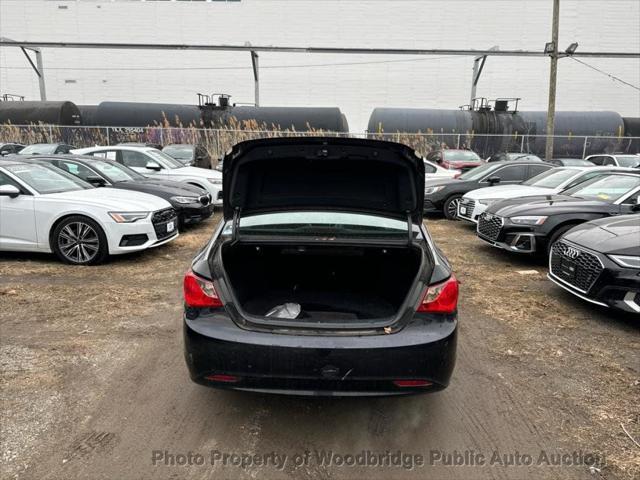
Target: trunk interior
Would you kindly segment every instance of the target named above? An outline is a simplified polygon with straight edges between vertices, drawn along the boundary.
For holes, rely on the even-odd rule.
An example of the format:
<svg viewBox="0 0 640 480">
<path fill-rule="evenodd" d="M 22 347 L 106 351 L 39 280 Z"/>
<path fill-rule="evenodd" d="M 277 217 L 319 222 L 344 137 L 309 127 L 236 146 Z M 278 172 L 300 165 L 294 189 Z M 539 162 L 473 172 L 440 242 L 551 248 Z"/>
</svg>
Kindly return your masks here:
<svg viewBox="0 0 640 480">
<path fill-rule="evenodd" d="M 222 259 L 229 282 L 240 305 L 247 313 L 258 316 L 264 316 L 274 307 L 287 303 L 300 304 L 300 314 L 295 318 L 304 322 L 346 322 L 364 319 L 381 319 L 394 316 L 402 304 L 412 286 L 421 264 L 421 249 L 414 247 L 286 246 L 237 243 L 223 246 Z"/>
</svg>

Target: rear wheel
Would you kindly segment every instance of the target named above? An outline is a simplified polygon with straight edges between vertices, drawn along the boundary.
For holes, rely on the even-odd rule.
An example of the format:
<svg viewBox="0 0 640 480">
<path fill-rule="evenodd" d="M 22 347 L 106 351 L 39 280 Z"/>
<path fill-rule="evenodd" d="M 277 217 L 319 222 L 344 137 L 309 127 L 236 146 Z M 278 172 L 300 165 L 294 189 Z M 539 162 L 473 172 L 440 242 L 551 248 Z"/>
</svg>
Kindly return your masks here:
<svg viewBox="0 0 640 480">
<path fill-rule="evenodd" d="M 57 225 L 52 234 L 51 239 L 52 250 L 61 261 L 65 263 L 79 265 L 90 265 L 99 263 L 105 259 L 108 253 L 107 239 L 101 227 L 93 220 L 87 217 L 76 215 L 65 219 Z"/>
<path fill-rule="evenodd" d="M 450 197 L 445 201 L 443 209 L 444 214 L 447 219 L 452 220 L 457 220 L 457 216 L 458 206 L 462 197 L 458 195 L 454 196 Z"/>
</svg>

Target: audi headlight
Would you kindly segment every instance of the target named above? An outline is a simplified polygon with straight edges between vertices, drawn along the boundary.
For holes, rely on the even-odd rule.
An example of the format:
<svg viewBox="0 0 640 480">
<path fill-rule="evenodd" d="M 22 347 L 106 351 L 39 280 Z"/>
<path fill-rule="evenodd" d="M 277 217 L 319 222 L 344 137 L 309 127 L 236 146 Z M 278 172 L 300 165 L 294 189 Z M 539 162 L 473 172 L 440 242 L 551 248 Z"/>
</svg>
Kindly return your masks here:
<svg viewBox="0 0 640 480">
<path fill-rule="evenodd" d="M 109 212 L 109 214 L 115 222 L 120 223 L 132 223 L 146 218 L 149 216 L 149 212 Z"/>
<path fill-rule="evenodd" d="M 437 192 L 443 189 L 444 189 L 445 186 L 443 184 L 442 186 L 438 186 L 428 187 L 425 188 L 424 193 L 425 195 L 429 195 Z"/>
<path fill-rule="evenodd" d="M 623 267 L 631 268 L 640 269 L 640 256 L 613 255 L 610 255 L 610 257 L 614 262 Z"/>
<path fill-rule="evenodd" d="M 221 185 L 222 183 L 222 179 L 213 178 L 209 178 L 207 179 L 209 183 L 217 185 Z"/>
<path fill-rule="evenodd" d="M 520 225 L 541 225 L 545 222 L 548 217 L 546 216 L 519 216 L 517 217 L 513 217 L 510 219 L 512 223 Z"/>
<path fill-rule="evenodd" d="M 198 203 L 199 201 L 198 197 L 175 196 L 174 196 L 170 199 L 178 203 L 183 204 Z"/>
<path fill-rule="evenodd" d="M 486 199 L 479 199 L 478 202 L 479 203 L 483 205 L 489 205 L 498 201 L 503 200 L 504 199 L 498 198 L 490 198 Z"/>
</svg>

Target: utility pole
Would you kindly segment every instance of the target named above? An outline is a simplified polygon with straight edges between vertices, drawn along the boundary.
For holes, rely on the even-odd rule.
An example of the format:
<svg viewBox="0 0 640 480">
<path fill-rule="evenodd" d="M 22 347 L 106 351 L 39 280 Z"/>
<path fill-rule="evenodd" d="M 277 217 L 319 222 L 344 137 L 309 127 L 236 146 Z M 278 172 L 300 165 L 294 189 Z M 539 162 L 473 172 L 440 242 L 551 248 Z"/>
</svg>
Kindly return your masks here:
<svg viewBox="0 0 640 480">
<path fill-rule="evenodd" d="M 554 127 L 555 115 L 556 93 L 558 54 L 559 20 L 560 0 L 553 0 L 553 10 L 552 33 L 551 51 L 549 52 L 550 58 L 550 70 L 549 91 L 547 117 L 546 134 L 546 139 L 545 160 L 549 161 L 553 158 L 554 142 Z"/>
</svg>

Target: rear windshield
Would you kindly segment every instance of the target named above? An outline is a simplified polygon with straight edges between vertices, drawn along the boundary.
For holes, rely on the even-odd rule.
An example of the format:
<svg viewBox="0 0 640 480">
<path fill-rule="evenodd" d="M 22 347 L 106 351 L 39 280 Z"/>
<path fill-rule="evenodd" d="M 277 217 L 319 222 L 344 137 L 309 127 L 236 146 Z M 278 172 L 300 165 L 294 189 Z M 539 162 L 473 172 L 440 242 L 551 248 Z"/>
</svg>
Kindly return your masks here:
<svg viewBox="0 0 640 480">
<path fill-rule="evenodd" d="M 319 240 L 329 240 L 341 238 L 392 238 L 407 239 L 407 221 L 362 214 L 335 212 L 279 212 L 240 218 L 239 233 L 244 236 L 248 235 L 271 236 L 290 236 L 313 237 Z M 224 233 L 231 234 L 231 226 L 229 223 Z M 418 227 L 414 227 L 414 235 L 419 232 Z"/>
<path fill-rule="evenodd" d="M 448 161 L 460 161 L 479 162 L 480 158 L 475 152 L 471 151 L 452 151 L 444 150 L 444 159 Z"/>
</svg>

